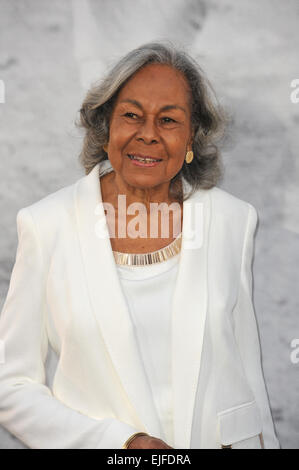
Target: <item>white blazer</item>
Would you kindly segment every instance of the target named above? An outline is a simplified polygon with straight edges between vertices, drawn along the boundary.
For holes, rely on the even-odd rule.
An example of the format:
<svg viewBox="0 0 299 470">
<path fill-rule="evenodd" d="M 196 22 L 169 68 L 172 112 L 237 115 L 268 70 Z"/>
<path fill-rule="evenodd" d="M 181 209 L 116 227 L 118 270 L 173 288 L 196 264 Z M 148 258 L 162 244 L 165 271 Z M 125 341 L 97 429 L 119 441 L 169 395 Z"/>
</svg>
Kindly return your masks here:
<svg viewBox="0 0 299 470">
<path fill-rule="evenodd" d="M 17 215 L 18 247 L 7 296 L 0 319 L 0 337 L 5 358 L 0 365 L 0 423 L 30 448 L 119 448 L 133 432 L 142 431 L 163 439 L 163 434 L 138 350 L 126 302 L 122 292 L 110 243 L 98 178 L 99 168 L 112 170 L 109 160 L 96 165 L 90 173 L 72 184 L 19 211 Z M 251 271 L 257 215 L 255 208 L 218 187 L 208 190 L 199 190 L 184 203 L 182 246 L 176 289 L 172 309 L 172 332 L 173 442 L 167 443 L 175 448 L 219 448 L 230 445 L 234 448 L 261 448 L 263 439 L 265 448 L 280 448 L 275 434 L 262 372 L 259 340 L 252 298 L 252 276 Z M 49 343 L 59 358 L 52 389 L 46 384 L 44 367 Z"/>
</svg>

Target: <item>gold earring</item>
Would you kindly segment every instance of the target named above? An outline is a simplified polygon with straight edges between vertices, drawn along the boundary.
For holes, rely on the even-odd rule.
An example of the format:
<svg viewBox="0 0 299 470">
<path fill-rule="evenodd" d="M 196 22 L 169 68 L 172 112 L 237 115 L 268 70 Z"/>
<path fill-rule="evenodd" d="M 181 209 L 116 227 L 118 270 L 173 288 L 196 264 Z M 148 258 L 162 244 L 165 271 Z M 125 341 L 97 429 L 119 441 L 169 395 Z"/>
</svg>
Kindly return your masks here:
<svg viewBox="0 0 299 470">
<path fill-rule="evenodd" d="M 192 162 L 194 156 L 193 151 L 188 151 L 185 158 L 187 164 L 191 163 L 191 160 Z"/>
<path fill-rule="evenodd" d="M 106 153 L 107 153 L 108 144 L 104 144 L 106 145 L 103 145 L 103 148 Z"/>
</svg>

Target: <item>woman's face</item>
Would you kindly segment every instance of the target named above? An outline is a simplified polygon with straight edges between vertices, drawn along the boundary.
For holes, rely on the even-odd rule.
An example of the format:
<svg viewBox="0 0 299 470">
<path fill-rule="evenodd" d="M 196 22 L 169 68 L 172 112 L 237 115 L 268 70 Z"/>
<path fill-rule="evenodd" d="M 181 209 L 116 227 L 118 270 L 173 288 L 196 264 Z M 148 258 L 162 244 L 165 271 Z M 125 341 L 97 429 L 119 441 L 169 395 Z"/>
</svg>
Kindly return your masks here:
<svg viewBox="0 0 299 470">
<path fill-rule="evenodd" d="M 191 150 L 191 114 L 189 100 L 189 88 L 185 78 L 181 73 L 167 65 L 150 64 L 138 71 L 120 91 L 113 110 L 110 122 L 110 132 L 108 146 L 106 147 L 111 164 L 115 171 L 125 183 L 135 187 L 149 189 L 170 181 L 181 170 L 187 150 Z M 153 164 L 133 160 L 131 156 L 160 159 Z"/>
</svg>

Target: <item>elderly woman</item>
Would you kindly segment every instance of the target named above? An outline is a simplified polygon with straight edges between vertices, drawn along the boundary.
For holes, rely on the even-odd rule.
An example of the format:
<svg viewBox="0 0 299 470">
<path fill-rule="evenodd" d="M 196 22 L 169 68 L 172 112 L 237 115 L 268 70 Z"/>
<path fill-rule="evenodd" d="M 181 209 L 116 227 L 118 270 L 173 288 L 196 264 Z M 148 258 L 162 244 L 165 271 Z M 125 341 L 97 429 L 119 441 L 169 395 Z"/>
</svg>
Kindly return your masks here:
<svg viewBox="0 0 299 470">
<path fill-rule="evenodd" d="M 102 82 L 90 90 L 81 109 L 81 123 L 86 133 L 81 158 L 86 174 L 74 184 L 66 187 L 19 211 L 17 217 L 19 244 L 7 296 L 1 316 L 0 333 L 6 358 L 0 368 L 0 423 L 31 448 L 129 448 L 138 449 L 201 448 L 278 448 L 261 367 L 260 348 L 253 304 L 251 267 L 257 212 L 253 206 L 216 186 L 221 174 L 216 138 L 223 123 L 223 117 L 199 65 L 185 53 L 164 43 L 151 43 L 132 51 L 118 62 Z M 58 356 L 58 362 L 52 388 L 46 384 L 44 367 L 49 343 Z"/>
</svg>

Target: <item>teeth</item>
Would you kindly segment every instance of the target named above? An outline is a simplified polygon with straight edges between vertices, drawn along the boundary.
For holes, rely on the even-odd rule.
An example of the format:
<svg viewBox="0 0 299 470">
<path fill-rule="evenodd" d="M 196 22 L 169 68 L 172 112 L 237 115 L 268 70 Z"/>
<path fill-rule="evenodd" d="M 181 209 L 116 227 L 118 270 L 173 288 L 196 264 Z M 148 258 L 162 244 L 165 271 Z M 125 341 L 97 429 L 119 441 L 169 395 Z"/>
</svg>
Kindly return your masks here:
<svg viewBox="0 0 299 470">
<path fill-rule="evenodd" d="M 136 157 L 132 155 L 128 155 L 130 159 L 136 160 L 142 162 L 149 163 L 153 162 L 160 161 L 160 160 L 150 158 L 146 158 Z"/>
</svg>

